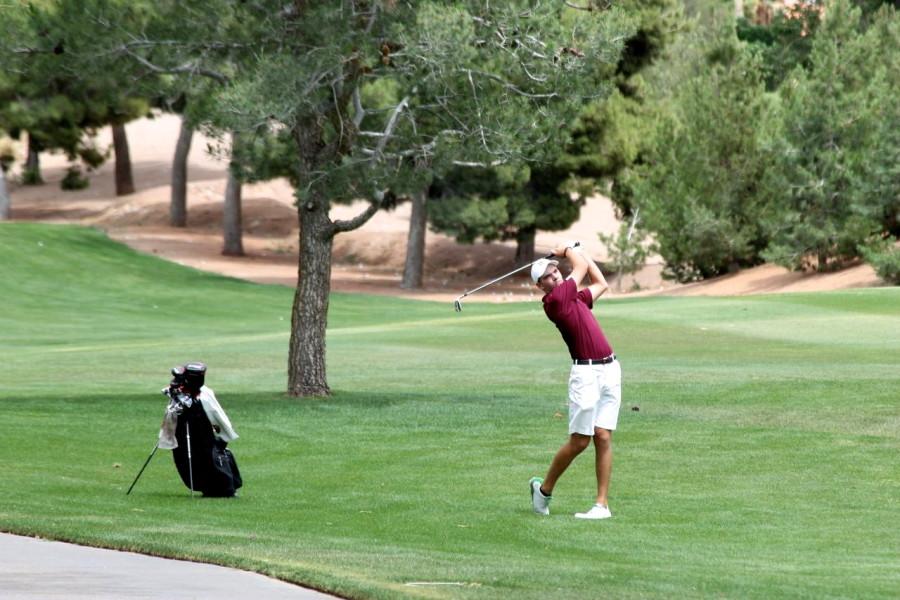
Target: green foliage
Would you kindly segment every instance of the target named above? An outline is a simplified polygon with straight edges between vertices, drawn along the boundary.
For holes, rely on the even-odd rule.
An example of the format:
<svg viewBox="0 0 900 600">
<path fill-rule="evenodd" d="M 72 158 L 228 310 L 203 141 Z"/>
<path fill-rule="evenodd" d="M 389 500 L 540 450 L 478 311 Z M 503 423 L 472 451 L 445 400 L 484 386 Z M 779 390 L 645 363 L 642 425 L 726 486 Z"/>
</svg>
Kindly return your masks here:
<svg viewBox="0 0 900 600">
<path fill-rule="evenodd" d="M 900 211 L 900 135 L 895 124 L 900 121 L 900 46 L 897 12 L 885 7 L 864 19 L 844 1 L 826 7 L 820 24 L 818 8 L 799 20 L 778 18 L 768 27 L 739 24 L 738 35 L 749 42 L 743 45 L 726 34 L 704 40 L 702 29 L 681 39 L 664 69 L 654 69 L 649 77 L 655 114 L 651 151 L 640 154 L 636 165 L 615 179 L 613 193 L 619 206 L 642 206 L 646 226 L 653 231 L 667 264 L 666 274 L 682 280 L 706 277 L 767 259 L 794 268 L 808 267 L 831 268 L 860 255 L 860 245 L 877 233 L 897 234 Z M 765 93 L 763 82 L 778 95 Z"/>
<path fill-rule="evenodd" d="M 128 73 L 121 64 L 110 63 L 96 69 L 83 68 L 83 61 L 90 61 L 91 57 L 78 53 L 86 51 L 85 43 L 96 47 L 99 40 L 93 37 L 83 21 L 94 16 L 80 13 L 90 8 L 84 4 L 43 2 L 38 3 L 19 3 L 4 12 L 4 24 L 0 30 L 0 62 L 6 69 L 6 77 L 0 80 L 0 127 L 17 138 L 27 131 L 30 145 L 39 151 L 63 151 L 72 161 L 83 157 L 89 168 L 96 167 L 106 156 L 94 148 L 92 138 L 99 128 L 109 124 L 120 124 L 145 115 L 149 110 L 149 101 L 135 92 L 128 83 Z M 26 182 L 37 183 L 40 178 L 40 173 L 25 173 Z"/>
<path fill-rule="evenodd" d="M 780 159 L 766 174 L 768 188 L 782 191 L 781 209 L 768 223 L 771 239 L 766 258 L 794 268 L 814 266 L 822 270 L 858 257 L 861 245 L 873 235 L 895 226 L 900 204 L 900 133 L 895 125 L 900 121 L 900 58 L 900 19 L 895 11 L 879 11 L 869 28 L 861 32 L 860 12 L 842 0 L 828 6 L 828 15 L 815 37 L 809 71 L 796 69 L 780 88 L 783 104 L 783 132 L 774 149 Z"/>
<path fill-rule="evenodd" d="M 564 129 L 586 97 L 601 95 L 632 25 L 620 9 L 595 14 L 571 9 L 552 1 L 354 4 L 349 8 L 340 3 L 304 3 L 293 6 L 272 0 L 248 3 L 194 1 L 159 4 L 141 11 L 111 0 L 93 0 L 69 16 L 74 31 L 91 31 L 101 45 L 89 44 L 84 35 L 74 41 L 84 54 L 103 59 L 83 66 L 94 71 L 116 61 L 129 63 L 133 74 L 166 72 L 187 86 L 203 75 L 221 87 L 207 94 L 190 93 L 190 121 L 225 132 L 237 131 L 262 153 L 246 166 L 255 178 L 288 173 L 302 186 L 297 195 L 338 202 L 373 197 L 378 190 L 408 188 L 412 169 L 426 165 L 438 171 L 452 168 L 457 161 L 488 164 L 546 160 L 565 135 Z M 289 148 L 284 142 L 293 142 L 293 157 L 277 158 L 272 152 Z"/>
<path fill-rule="evenodd" d="M 71 166 L 67 169 L 66 174 L 60 182 L 60 186 L 62 190 L 71 191 L 88 188 L 90 184 L 90 180 L 84 176 L 81 170 L 78 166 Z"/>
<path fill-rule="evenodd" d="M 110 156 L 111 148 L 102 151 L 98 148 L 90 140 L 82 143 L 78 150 L 78 156 L 89 170 L 93 170 L 102 165 L 105 160 Z"/>
<path fill-rule="evenodd" d="M 667 265 L 664 274 L 683 282 L 719 274 L 736 267 L 757 264 L 766 241 L 758 216 L 766 209 L 766 198 L 759 184 L 771 161 L 766 146 L 766 136 L 772 134 L 776 107 L 766 95 L 758 61 L 738 43 L 728 29 L 723 29 L 718 36 L 696 40 L 704 50 L 688 58 L 702 63 L 683 67 L 684 76 L 675 89 L 666 89 L 668 112 L 661 113 L 653 135 L 654 145 L 643 155 L 641 163 L 626 171 L 617 183 L 631 201 L 640 207 L 644 226 L 653 233 Z"/>
<path fill-rule="evenodd" d="M 658 0 L 651 2 L 625 2 L 618 5 L 632 24 L 617 62 L 606 65 L 605 79 L 616 84 L 612 91 L 583 104 L 573 122 L 566 124 L 566 141 L 548 149 L 547 164 L 532 165 L 530 175 L 515 188 L 506 189 L 500 196 L 485 173 L 451 174 L 442 187 L 443 199 L 429 208 L 432 228 L 457 237 L 461 241 L 508 239 L 518 239 L 520 243 L 533 238 L 535 230 L 553 231 L 567 228 L 576 220 L 585 197 L 595 192 L 599 180 L 613 177 L 637 159 L 646 140 L 646 110 L 641 97 L 640 72 L 655 60 L 679 23 L 679 12 L 672 0 Z M 465 179 L 465 186 L 459 186 L 455 180 Z M 620 205 L 627 213 L 631 207 Z"/>
<path fill-rule="evenodd" d="M 566 147 L 558 162 L 559 168 L 584 176 L 590 176 L 598 179 L 612 177 L 636 160 L 643 147 L 647 126 L 646 111 L 641 103 L 623 95 L 617 88 L 604 101 L 592 103 L 581 112 L 571 129 L 571 141 Z"/>
<path fill-rule="evenodd" d="M 628 96 L 640 96 L 632 81 L 637 76 L 654 62 L 661 57 L 665 49 L 672 41 L 674 36 L 685 24 L 681 4 L 673 0 L 623 0 L 619 5 L 636 23 L 635 30 L 625 43 L 625 47 L 616 68 L 617 84 L 621 92 Z"/>
<path fill-rule="evenodd" d="M 749 43 L 752 51 L 758 53 L 765 77 L 767 87 L 770 91 L 776 89 L 794 68 L 799 66 L 807 69 L 811 66 L 810 57 L 813 41 L 821 19 L 821 5 L 816 3 L 801 3 L 791 9 L 779 11 L 774 15 L 771 24 L 756 24 L 744 18 L 738 19 L 736 29 L 738 38 Z"/>
<path fill-rule="evenodd" d="M 490 169 L 476 168 L 462 168 L 452 171 L 432 187 L 432 196 L 437 200 L 429 204 L 429 218 L 434 229 L 452 235 L 460 242 L 471 243 L 479 239 L 489 241 L 514 239 L 523 244 L 533 241 L 535 230 L 553 231 L 567 228 L 577 219 L 584 197 L 572 196 L 562 173 L 549 169 L 504 166 Z M 522 256 L 523 261 L 532 259 Z"/>
<path fill-rule="evenodd" d="M 871 242 L 860 247 L 861 254 L 883 280 L 894 285 L 900 285 L 900 242 L 896 238 L 886 237 Z"/>
<path fill-rule="evenodd" d="M 25 168 L 22 172 L 21 179 L 23 185 L 39 185 L 44 183 L 42 176 L 39 170 L 29 168 Z"/>
<path fill-rule="evenodd" d="M 606 62 L 617 55 L 609 34 L 617 19 L 598 20 L 586 15 L 573 18 L 573 29 L 559 24 L 560 7 L 543 2 L 534 4 L 526 16 L 517 2 L 470 9 L 481 16 L 475 20 L 466 2 L 448 6 L 425 2 L 414 10 L 401 3 L 379 12 L 370 32 L 362 31 L 332 7 L 317 8 L 301 24 L 295 23 L 316 41 L 322 49 L 300 63 L 288 53 L 255 62 L 251 78 L 236 78 L 223 98 L 225 106 L 237 106 L 237 113 L 262 114 L 283 124 L 290 130 L 318 122 L 322 127 L 316 135 L 330 155 L 328 171 L 320 171 L 313 180 L 332 201 L 370 196 L 373 189 L 403 187 L 410 160 L 441 170 L 457 160 L 472 162 L 539 160 L 551 140 L 559 138 L 561 124 L 571 115 L 576 96 L 594 93 Z M 319 77 L 327 73 L 343 73 L 343 95 L 335 96 L 331 84 Z M 577 44 L 577 52 L 597 58 L 587 62 L 560 43 Z M 362 114 L 354 104 L 352 91 L 359 82 Z M 360 133 L 349 119 L 361 114 Z M 342 63 L 342 56 L 353 56 L 353 63 Z M 391 118 L 405 97 L 393 126 Z M 541 39 L 551 43 L 535 51 Z M 299 102 L 284 103 L 283 98 L 297 98 Z M 316 115 L 325 105 L 329 114 Z"/>
<path fill-rule="evenodd" d="M 598 237 L 607 250 L 608 260 L 604 265 L 609 269 L 617 274 L 616 288 L 621 292 L 621 284 L 623 275 L 633 274 L 645 266 L 647 258 L 657 250 L 656 246 L 648 241 L 646 232 L 637 228 L 636 212 L 631 223 L 625 222 L 621 223 L 618 232 L 614 234 L 598 233 Z"/>
<path fill-rule="evenodd" d="M 887 8 L 890 7 L 896 10 L 900 9 L 900 0 L 852 0 L 852 4 L 860 9 L 862 13 L 862 21 L 867 24 L 872 18 L 876 14 L 883 8 Z"/>
<path fill-rule="evenodd" d="M 288 131 L 270 132 L 261 129 L 248 134 L 240 136 L 237 143 L 228 145 L 228 155 L 237 171 L 239 179 L 247 183 L 270 180 L 279 177 L 285 177 L 295 186 L 299 186 L 299 168 L 294 150 L 294 144 Z M 215 135 L 216 131 L 210 132 Z"/>
</svg>

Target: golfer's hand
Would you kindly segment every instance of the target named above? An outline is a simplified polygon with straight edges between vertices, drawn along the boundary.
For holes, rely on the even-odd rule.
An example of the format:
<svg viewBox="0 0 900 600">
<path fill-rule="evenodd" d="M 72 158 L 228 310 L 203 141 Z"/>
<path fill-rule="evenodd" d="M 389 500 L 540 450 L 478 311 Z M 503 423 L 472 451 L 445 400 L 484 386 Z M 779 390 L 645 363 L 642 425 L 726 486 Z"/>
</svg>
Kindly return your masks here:
<svg viewBox="0 0 900 600">
<path fill-rule="evenodd" d="M 552 250 L 553 255 L 561 258 L 565 257 L 565 253 L 569 246 L 564 244 L 560 244 Z"/>
<path fill-rule="evenodd" d="M 573 240 L 571 241 L 560 242 L 556 248 L 554 248 L 553 252 L 554 256 L 565 257 L 566 250 L 571 248 L 577 252 L 579 248 L 575 246 L 580 243 Z"/>
</svg>

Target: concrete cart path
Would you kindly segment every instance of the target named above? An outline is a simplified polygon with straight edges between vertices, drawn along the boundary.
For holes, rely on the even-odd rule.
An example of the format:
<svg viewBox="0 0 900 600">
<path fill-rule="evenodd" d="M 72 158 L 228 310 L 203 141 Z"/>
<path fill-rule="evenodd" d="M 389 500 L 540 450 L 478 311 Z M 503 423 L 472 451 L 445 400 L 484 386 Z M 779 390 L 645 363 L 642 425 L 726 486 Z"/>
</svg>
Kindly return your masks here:
<svg viewBox="0 0 900 600">
<path fill-rule="evenodd" d="M 213 565 L 153 557 L 130 552 L 122 552 L 0 533 L 0 595 L 4 600 L 37 599 L 107 599 L 111 600 L 154 599 L 178 600 L 214 598 L 218 600 L 261 598 L 268 600 L 327 600 L 335 597 L 254 573 Z"/>
</svg>

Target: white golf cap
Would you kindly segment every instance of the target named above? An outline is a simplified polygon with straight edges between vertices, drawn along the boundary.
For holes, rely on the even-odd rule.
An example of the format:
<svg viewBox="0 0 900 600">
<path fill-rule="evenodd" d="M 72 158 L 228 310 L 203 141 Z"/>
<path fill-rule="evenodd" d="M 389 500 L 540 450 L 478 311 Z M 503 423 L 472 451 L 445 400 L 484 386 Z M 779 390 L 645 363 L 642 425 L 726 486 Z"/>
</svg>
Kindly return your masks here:
<svg viewBox="0 0 900 600">
<path fill-rule="evenodd" d="M 552 265 L 555 266 L 559 264 L 560 261 L 543 258 L 537 261 L 532 265 L 531 274 L 532 281 L 536 284 L 541 277 L 546 274 L 548 267 Z"/>
</svg>

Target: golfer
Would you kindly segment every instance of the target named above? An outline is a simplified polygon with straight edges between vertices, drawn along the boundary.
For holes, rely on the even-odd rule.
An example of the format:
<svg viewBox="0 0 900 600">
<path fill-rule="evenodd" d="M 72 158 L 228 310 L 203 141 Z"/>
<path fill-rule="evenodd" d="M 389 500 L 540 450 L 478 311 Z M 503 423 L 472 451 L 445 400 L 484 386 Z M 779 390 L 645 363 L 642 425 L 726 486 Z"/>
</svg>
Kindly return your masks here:
<svg viewBox="0 0 900 600">
<path fill-rule="evenodd" d="M 597 264 L 570 245 L 563 245 L 553 250 L 554 256 L 570 259 L 573 268 L 568 278 L 564 278 L 558 269 L 558 260 L 543 259 L 535 263 L 531 270 L 532 281 L 545 293 L 542 300 L 545 313 L 559 330 L 569 350 L 572 362 L 568 386 L 569 439 L 557 452 L 544 479 L 533 477 L 529 483 L 534 512 L 549 516 L 549 506 L 556 483 L 574 459 L 593 442 L 596 452 L 597 495 L 595 504 L 586 512 L 574 514 L 579 519 L 604 519 L 612 516 L 608 504 L 608 492 L 612 463 L 611 436 L 616 427 L 620 405 L 621 383 L 621 369 L 613 351 L 591 310 L 594 301 L 608 289 L 608 285 Z M 580 290 L 576 287 L 587 273 L 591 284 Z"/>
</svg>

